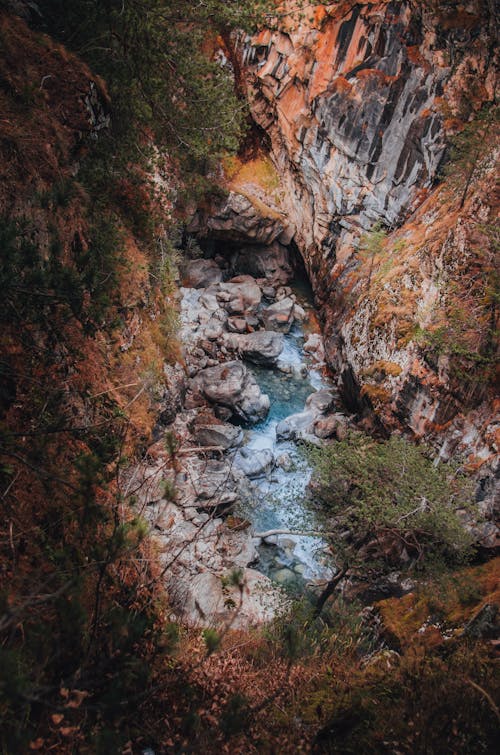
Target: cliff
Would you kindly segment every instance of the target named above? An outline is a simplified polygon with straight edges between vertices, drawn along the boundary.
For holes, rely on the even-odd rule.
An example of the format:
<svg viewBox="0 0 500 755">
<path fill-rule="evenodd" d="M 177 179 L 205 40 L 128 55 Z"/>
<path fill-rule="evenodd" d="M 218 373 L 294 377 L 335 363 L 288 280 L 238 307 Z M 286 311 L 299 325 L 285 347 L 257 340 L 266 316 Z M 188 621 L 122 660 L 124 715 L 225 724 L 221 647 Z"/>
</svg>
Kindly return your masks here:
<svg viewBox="0 0 500 755">
<path fill-rule="evenodd" d="M 462 207 L 460 200 L 469 170 L 459 164 L 444 182 L 440 170 L 449 158 L 450 139 L 488 110 L 495 97 L 495 20 L 490 3 L 478 3 L 340 2 L 306 12 L 307 21 L 291 14 L 279 32 L 267 30 L 239 41 L 237 49 L 253 117 L 270 139 L 269 154 L 279 177 L 279 210 L 286 243 L 292 239 L 305 261 L 323 323 L 328 361 L 339 378 L 347 406 L 357 413 L 372 409 L 385 430 L 401 429 L 433 442 L 444 457 L 461 450 L 475 466 L 493 460 L 498 450 L 498 422 L 492 392 L 497 343 L 494 269 L 498 264 L 494 226 L 498 211 L 498 195 L 494 189 L 497 149 L 494 118 L 481 133 L 483 147 Z M 243 183 L 239 189 L 248 195 L 249 186 Z"/>
</svg>

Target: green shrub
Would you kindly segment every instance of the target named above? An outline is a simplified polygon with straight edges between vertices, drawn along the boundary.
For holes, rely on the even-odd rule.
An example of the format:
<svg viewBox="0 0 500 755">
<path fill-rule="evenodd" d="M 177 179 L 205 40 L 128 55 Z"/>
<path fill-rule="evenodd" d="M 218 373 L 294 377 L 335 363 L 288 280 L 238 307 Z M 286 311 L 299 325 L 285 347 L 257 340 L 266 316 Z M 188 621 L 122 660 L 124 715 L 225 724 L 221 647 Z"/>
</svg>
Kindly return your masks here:
<svg viewBox="0 0 500 755">
<path fill-rule="evenodd" d="M 404 550 L 413 565 L 424 566 L 440 562 L 461 563 L 471 554 L 472 539 L 457 511 L 470 509 L 473 492 L 472 483 L 451 464 L 434 464 L 427 448 L 414 445 L 395 436 L 385 441 L 377 441 L 361 433 L 350 433 L 346 440 L 318 449 L 310 449 L 310 455 L 315 467 L 313 482 L 315 494 L 326 508 L 327 529 L 350 535 L 345 539 L 333 537 L 338 552 L 346 551 L 346 557 L 352 559 L 375 551 L 368 547 L 371 543 L 385 540 L 396 542 L 400 554 Z M 395 566 L 390 555 L 382 556 L 381 567 Z"/>
</svg>

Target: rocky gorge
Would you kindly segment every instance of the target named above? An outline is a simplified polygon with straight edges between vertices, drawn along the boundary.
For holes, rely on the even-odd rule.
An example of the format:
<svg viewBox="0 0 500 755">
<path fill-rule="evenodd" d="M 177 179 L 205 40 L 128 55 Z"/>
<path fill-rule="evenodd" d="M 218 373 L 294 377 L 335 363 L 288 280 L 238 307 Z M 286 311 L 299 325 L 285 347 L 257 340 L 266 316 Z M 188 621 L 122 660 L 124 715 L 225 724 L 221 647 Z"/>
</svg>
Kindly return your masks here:
<svg viewBox="0 0 500 755">
<path fill-rule="evenodd" d="M 500 502 L 498 181 L 497 22 L 493 0 L 341 0 L 326 4 L 162 0 L 0 0 L 0 504 L 0 751 L 136 754 L 302 752 L 459 753 L 496 752 L 497 734 Z"/>
<path fill-rule="evenodd" d="M 154 527 L 164 563 L 169 565 L 167 586 L 183 621 L 191 625 L 229 625 L 233 628 L 262 624 L 286 609 L 289 601 L 281 586 L 303 590 L 306 584 L 326 584 L 332 575 L 325 541 L 307 531 L 319 528 L 305 502 L 311 467 L 295 443 L 302 441 L 317 444 L 324 438 L 344 438 L 349 421 L 340 408 L 338 394 L 326 375 L 322 340 L 315 326 L 310 302 L 300 289 L 290 287 L 293 266 L 287 263 L 286 284 L 282 273 L 256 278 L 244 272 L 236 276 L 233 263 L 219 257 L 218 261 L 198 259 L 188 262 L 184 270 L 185 287 L 180 289 L 181 329 L 186 374 L 181 405 L 169 429 L 175 438 L 175 463 L 169 463 L 169 455 L 161 440 L 148 451 L 148 461 L 137 469 L 129 484 L 141 484 L 140 501 Z M 178 386 L 178 374 L 169 377 Z"/>
<path fill-rule="evenodd" d="M 487 312 L 477 312 L 482 291 L 462 281 L 468 292 L 464 303 L 478 313 L 471 329 L 457 335 L 456 353 L 433 354 L 429 345 L 435 332 L 450 315 L 457 292 L 457 275 L 478 256 L 477 243 L 491 245 L 486 227 L 498 211 L 498 198 L 491 188 L 497 146 L 492 134 L 488 153 L 463 208 L 458 208 L 452 192 L 440 188 L 437 177 L 451 136 L 469 116 L 495 95 L 494 23 L 481 15 L 478 2 L 468 4 L 460 27 L 445 8 L 436 11 L 430 4 L 344 2 L 317 7 L 309 20 L 291 20 L 276 31 L 265 30 L 255 37 L 239 37 L 232 53 L 236 74 L 247 95 L 254 123 L 267 138 L 234 165 L 224 165 L 221 181 L 225 195 L 195 212 L 187 228 L 203 245 L 204 256 L 187 263 L 181 308 L 187 375 L 185 410 L 192 416 L 179 415 L 173 426 L 183 442 L 211 448 L 182 475 L 182 486 L 189 478 L 201 492 L 193 509 L 212 509 L 228 516 L 248 494 L 248 480 L 270 476 L 275 462 L 270 449 L 244 444 L 242 431 L 234 428 L 264 422 L 270 408 L 270 397 L 260 389 L 254 370 L 287 372 L 308 367 L 286 363 L 286 334 L 307 315 L 288 287 L 298 256 L 303 262 L 320 319 L 322 335 L 312 334 L 304 346 L 327 362 L 332 377 L 324 406 L 313 396 L 292 416 L 281 418 L 274 430 L 279 441 L 342 439 L 349 424 L 344 413 L 355 415 L 357 426 L 382 435 L 395 432 L 432 444 L 438 459 L 462 458 L 477 475 L 479 511 L 486 519 L 475 532 L 482 547 L 494 550 L 498 544 L 498 442 L 500 427 L 494 393 L 486 380 L 464 383 L 454 362 L 472 338 L 479 353 L 491 327 Z M 244 555 L 218 563 L 216 569 L 258 564 L 250 527 L 242 527 L 238 538 Z M 190 620 L 206 620 L 208 613 L 190 610 Z M 436 12 L 443 17 L 439 33 L 431 20 Z M 494 264 L 494 252 L 488 251 L 488 264 Z M 205 457 L 224 453 L 226 460 Z M 200 560 L 194 570 L 206 569 Z"/>
</svg>

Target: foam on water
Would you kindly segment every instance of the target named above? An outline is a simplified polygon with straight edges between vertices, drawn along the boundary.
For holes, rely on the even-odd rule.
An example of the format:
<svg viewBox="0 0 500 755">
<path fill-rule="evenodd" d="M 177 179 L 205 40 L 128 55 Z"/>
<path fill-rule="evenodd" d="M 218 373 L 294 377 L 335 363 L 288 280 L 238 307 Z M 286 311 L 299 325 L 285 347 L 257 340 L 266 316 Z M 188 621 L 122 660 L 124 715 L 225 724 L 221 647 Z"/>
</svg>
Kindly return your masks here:
<svg viewBox="0 0 500 755">
<path fill-rule="evenodd" d="M 285 469 L 277 465 L 270 475 L 254 482 L 258 504 L 245 514 L 251 520 L 255 530 L 284 529 L 306 531 L 319 529 L 313 514 L 306 504 L 307 489 L 312 469 L 305 455 L 294 442 L 276 440 L 276 427 L 281 420 L 304 409 L 306 399 L 311 393 L 329 386 L 328 380 L 308 362 L 303 350 L 304 337 L 302 327 L 296 324 L 290 333 L 285 336 L 284 347 L 279 360 L 281 370 L 251 367 L 262 391 L 269 396 L 271 403 L 270 411 L 266 420 L 246 430 L 245 447 L 254 450 L 270 449 L 277 460 L 284 456 L 288 457 Z M 323 552 L 328 544 L 319 537 L 292 535 L 283 535 L 276 538 L 277 546 L 274 560 L 269 554 L 259 567 L 272 576 L 279 565 L 293 569 L 300 565 L 303 579 L 331 577 L 331 569 L 324 563 Z M 282 372 L 287 367 L 291 368 L 291 372 Z"/>
</svg>

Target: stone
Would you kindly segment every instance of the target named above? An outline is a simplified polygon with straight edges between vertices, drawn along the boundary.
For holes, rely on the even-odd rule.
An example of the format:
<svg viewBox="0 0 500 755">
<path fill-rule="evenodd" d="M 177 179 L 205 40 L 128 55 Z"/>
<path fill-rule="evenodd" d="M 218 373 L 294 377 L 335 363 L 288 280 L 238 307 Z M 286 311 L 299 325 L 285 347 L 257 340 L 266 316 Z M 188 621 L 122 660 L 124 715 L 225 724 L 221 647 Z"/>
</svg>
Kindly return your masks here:
<svg viewBox="0 0 500 755">
<path fill-rule="evenodd" d="M 294 305 L 293 314 L 294 320 L 298 322 L 304 322 L 307 316 L 305 311 L 303 307 L 296 303 Z"/>
<path fill-rule="evenodd" d="M 245 495 L 240 486 L 240 473 L 233 469 L 232 460 L 226 456 L 215 458 L 203 458 L 197 454 L 192 456 L 184 455 L 179 459 L 183 467 L 177 473 L 175 480 L 176 494 L 176 502 L 182 509 L 185 516 L 189 518 L 187 513 L 190 509 L 196 517 L 200 511 L 206 511 L 212 515 L 227 515 L 231 513 L 235 504 L 241 502 L 241 495 Z"/>
<path fill-rule="evenodd" d="M 296 440 L 301 438 L 311 440 L 315 439 L 313 433 L 314 429 L 313 426 L 315 418 L 314 412 L 310 411 L 303 412 L 294 414 L 280 421 L 276 428 L 276 436 L 278 440 Z"/>
<path fill-rule="evenodd" d="M 276 461 L 276 465 L 278 466 L 286 472 L 292 471 L 294 465 L 293 461 L 289 453 L 284 453 L 277 456 Z"/>
<path fill-rule="evenodd" d="M 270 245 L 262 246 L 257 245 L 240 247 L 231 258 L 231 269 L 236 273 L 244 273 L 249 274 L 257 278 L 262 277 L 275 284 L 286 284 L 293 278 L 293 271 L 290 261 L 289 249 L 276 241 Z"/>
<path fill-rule="evenodd" d="M 333 393 L 328 389 L 323 389 L 310 394 L 307 398 L 305 404 L 306 408 L 310 409 L 318 413 L 324 414 L 332 408 L 334 400 Z"/>
<path fill-rule="evenodd" d="M 285 297 L 271 305 L 262 311 L 262 318 L 266 329 L 279 331 L 285 333 L 289 333 L 294 321 L 294 310 L 295 304 L 291 297 Z"/>
<path fill-rule="evenodd" d="M 325 417 L 321 417 L 314 422 L 314 433 L 318 438 L 323 439 L 334 437 L 338 441 L 344 440 L 347 436 L 348 428 L 348 423 L 346 417 L 338 413 Z"/>
<path fill-rule="evenodd" d="M 323 363 L 325 359 L 325 353 L 324 349 L 323 340 L 319 333 L 312 333 L 307 336 L 303 347 L 305 352 L 309 353 L 318 362 Z"/>
<path fill-rule="evenodd" d="M 195 429 L 193 434 L 195 440 L 198 445 L 211 447 L 212 446 L 219 446 L 225 450 L 236 447 L 242 443 L 243 439 L 243 434 L 242 429 L 228 423 L 218 423 L 220 424 L 198 425 Z"/>
<path fill-rule="evenodd" d="M 487 550 L 496 551 L 500 545 L 500 528 L 492 521 L 486 521 L 475 524 L 470 528 L 471 532 L 479 546 Z"/>
<path fill-rule="evenodd" d="M 264 298 L 270 301 L 274 301 L 276 297 L 276 289 L 272 286 L 266 285 L 262 287 L 262 294 Z"/>
<path fill-rule="evenodd" d="M 215 367 L 208 368 L 200 371 L 192 381 L 192 389 L 198 392 L 211 403 L 229 410 L 233 416 L 247 422 L 256 422 L 266 417 L 270 406 L 269 397 L 261 392 L 257 383 L 250 372 L 242 362 L 236 361 L 230 361 Z"/>
<path fill-rule="evenodd" d="M 211 341 L 215 341 L 221 337 L 224 331 L 224 327 L 222 323 L 218 319 L 212 318 L 203 329 L 203 333 L 206 338 Z"/>
<path fill-rule="evenodd" d="M 232 191 L 227 196 L 218 201 L 214 200 L 206 213 L 198 210 L 189 225 L 188 231 L 192 233 L 198 233 L 225 241 L 261 244 L 268 245 L 284 232 L 284 217 L 277 212 L 274 208 L 265 206 L 262 201 L 258 205 L 242 194 Z"/>
<path fill-rule="evenodd" d="M 498 618 L 499 609 L 497 605 L 490 603 L 485 603 L 472 619 L 470 619 L 464 628 L 464 635 L 476 639 L 497 639 L 499 634 L 500 626 Z"/>
<path fill-rule="evenodd" d="M 240 275 L 225 283 L 220 284 L 216 297 L 218 301 L 227 310 L 230 315 L 237 315 L 255 312 L 260 304 L 262 297 L 260 288 L 256 283 L 253 277 L 246 275 Z"/>
<path fill-rule="evenodd" d="M 227 321 L 227 327 L 229 332 L 238 333 L 247 333 L 247 322 L 244 317 L 230 316 Z"/>
<path fill-rule="evenodd" d="M 274 465 L 274 455 L 270 449 L 254 449 L 242 448 L 234 455 L 234 464 L 248 477 L 252 479 L 264 476 L 270 472 Z"/>
<path fill-rule="evenodd" d="M 258 365 L 271 366 L 275 365 L 283 349 L 284 345 L 283 335 L 277 332 L 261 330 L 246 334 L 225 334 L 224 341 L 225 346 L 229 349 L 236 352 L 244 358 Z"/>
<path fill-rule="evenodd" d="M 187 263 L 184 272 L 184 285 L 193 288 L 205 288 L 212 284 L 222 281 L 223 277 L 222 271 L 215 261 L 210 259 L 196 259 Z"/>
<path fill-rule="evenodd" d="M 274 580 L 279 584 L 284 585 L 291 582 L 295 581 L 295 576 L 294 572 L 290 569 L 286 568 L 282 568 L 273 574 Z"/>
<path fill-rule="evenodd" d="M 278 440 L 295 440 L 302 439 L 307 440 L 312 443 L 318 444 L 319 435 L 315 434 L 315 426 L 319 419 L 332 407 L 333 401 L 333 395 L 328 389 L 323 389 L 312 394 L 306 399 L 305 408 L 302 412 L 296 413 L 287 417 L 278 423 L 276 430 L 276 435 Z"/>
<path fill-rule="evenodd" d="M 268 622 L 283 608 L 286 602 L 279 591 L 266 576 L 250 568 L 244 568 L 241 572 L 243 588 L 241 594 L 238 585 L 231 585 L 231 572 L 227 571 L 221 574 L 203 572 L 192 579 L 187 587 L 183 608 L 183 618 L 190 626 L 209 626 L 224 627 L 230 623 L 233 629 L 245 628 Z"/>
</svg>

